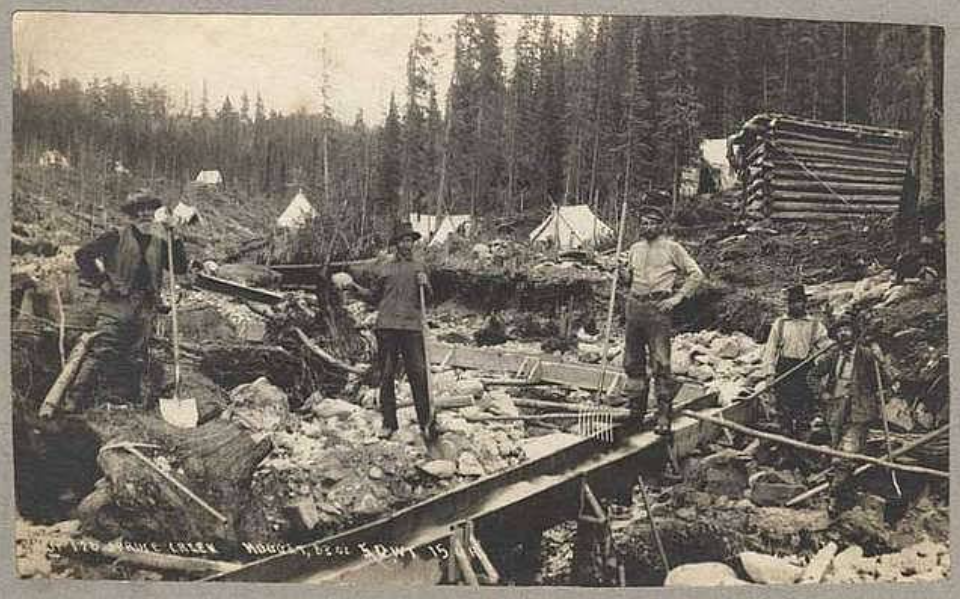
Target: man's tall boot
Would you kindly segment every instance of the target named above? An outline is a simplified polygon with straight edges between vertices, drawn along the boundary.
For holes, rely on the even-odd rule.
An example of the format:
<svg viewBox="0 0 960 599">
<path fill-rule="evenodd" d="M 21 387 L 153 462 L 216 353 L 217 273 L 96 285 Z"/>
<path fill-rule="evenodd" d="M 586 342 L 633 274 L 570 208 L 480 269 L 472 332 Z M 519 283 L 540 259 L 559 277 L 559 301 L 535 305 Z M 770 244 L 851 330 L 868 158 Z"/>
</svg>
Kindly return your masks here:
<svg viewBox="0 0 960 599">
<path fill-rule="evenodd" d="M 672 408 L 672 401 L 658 398 L 658 403 L 656 419 L 655 431 L 658 435 L 665 436 L 669 435 L 671 432 Z"/>
<path fill-rule="evenodd" d="M 624 395 L 627 400 L 630 413 L 630 422 L 637 424 L 642 424 L 648 405 L 649 387 L 644 379 L 631 378 L 627 378 L 623 390 Z"/>
</svg>

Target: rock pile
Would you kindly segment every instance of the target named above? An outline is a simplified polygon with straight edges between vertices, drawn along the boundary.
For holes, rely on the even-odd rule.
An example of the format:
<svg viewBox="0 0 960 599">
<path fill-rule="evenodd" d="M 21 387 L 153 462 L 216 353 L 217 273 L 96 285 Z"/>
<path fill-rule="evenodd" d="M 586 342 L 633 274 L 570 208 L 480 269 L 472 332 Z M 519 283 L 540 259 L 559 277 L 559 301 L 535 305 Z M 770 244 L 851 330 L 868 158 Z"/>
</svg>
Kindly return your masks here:
<svg viewBox="0 0 960 599">
<path fill-rule="evenodd" d="M 401 430 L 387 442 L 376 439 L 381 419 L 378 412 L 340 399 L 326 398 L 317 392 L 303 404 L 302 413 L 283 413 L 284 393 L 262 379 L 233 391 L 231 396 L 237 406 L 230 410 L 270 434 L 276 448 L 254 474 L 252 500 L 264 515 L 268 530 L 260 532 L 278 539 L 303 529 L 327 535 L 397 510 L 447 489 L 518 464 L 524 458 L 520 443 L 525 436 L 523 424 L 509 422 L 477 423 L 468 421 L 467 417 L 517 412 L 510 397 L 501 393 L 483 394 L 478 404 L 458 409 L 446 409 L 436 414 L 441 438 L 429 452 L 420 435 L 414 407 L 403 407 L 397 412 Z M 470 384 L 440 372 L 437 379 L 461 388 Z M 401 407 L 405 402 L 405 391 L 397 397 Z"/>
</svg>

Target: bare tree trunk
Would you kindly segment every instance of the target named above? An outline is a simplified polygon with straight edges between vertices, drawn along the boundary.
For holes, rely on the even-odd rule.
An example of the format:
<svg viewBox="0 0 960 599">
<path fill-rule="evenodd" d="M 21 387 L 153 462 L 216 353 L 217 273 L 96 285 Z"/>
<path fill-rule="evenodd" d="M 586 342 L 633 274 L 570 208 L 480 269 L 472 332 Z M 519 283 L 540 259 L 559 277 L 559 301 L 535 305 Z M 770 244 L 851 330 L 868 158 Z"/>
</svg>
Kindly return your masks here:
<svg viewBox="0 0 960 599">
<path fill-rule="evenodd" d="M 936 107 L 934 89 L 935 77 L 934 73 L 932 27 L 924 27 L 922 61 L 924 74 L 921 110 L 921 124 L 918 184 L 919 182 L 918 208 L 921 218 L 921 234 L 928 234 L 934 224 L 931 220 L 936 212 L 936 203 L 940 200 L 936 197 L 935 188 L 935 175 L 934 152 L 935 137 L 937 133 L 934 129 Z"/>
<path fill-rule="evenodd" d="M 842 106 L 842 121 L 848 122 L 848 104 L 847 53 L 847 23 L 841 24 L 841 84 Z"/>
</svg>

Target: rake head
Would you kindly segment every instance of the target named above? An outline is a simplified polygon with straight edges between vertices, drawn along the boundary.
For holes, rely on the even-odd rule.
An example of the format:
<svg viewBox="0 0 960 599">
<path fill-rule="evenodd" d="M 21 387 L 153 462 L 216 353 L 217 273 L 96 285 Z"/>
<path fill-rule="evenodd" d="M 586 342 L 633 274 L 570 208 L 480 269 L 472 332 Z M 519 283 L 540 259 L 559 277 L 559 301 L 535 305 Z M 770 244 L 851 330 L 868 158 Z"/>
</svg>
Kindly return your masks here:
<svg viewBox="0 0 960 599">
<path fill-rule="evenodd" d="M 606 443 L 613 443 L 614 439 L 614 429 L 615 423 L 614 416 L 614 412 L 598 404 L 595 406 L 592 405 L 578 412 L 577 427 L 577 435 L 587 438 L 593 438 Z"/>
</svg>

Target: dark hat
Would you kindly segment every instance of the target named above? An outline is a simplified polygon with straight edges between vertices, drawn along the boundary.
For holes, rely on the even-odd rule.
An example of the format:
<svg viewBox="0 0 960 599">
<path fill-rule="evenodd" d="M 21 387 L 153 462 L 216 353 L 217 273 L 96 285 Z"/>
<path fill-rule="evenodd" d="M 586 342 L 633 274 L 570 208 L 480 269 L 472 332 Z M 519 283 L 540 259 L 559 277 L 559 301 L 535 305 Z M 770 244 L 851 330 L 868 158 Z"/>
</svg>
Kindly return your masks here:
<svg viewBox="0 0 960 599">
<path fill-rule="evenodd" d="M 396 244 L 401 239 L 405 237 L 412 237 L 414 241 L 418 240 L 422 237 L 420 233 L 416 232 L 410 222 L 401 222 L 396 225 L 390 241 L 391 245 Z"/>
<path fill-rule="evenodd" d="M 159 198 L 144 192 L 137 192 L 129 195 L 119 209 L 126 214 L 132 216 L 137 216 L 138 213 L 144 210 L 156 210 L 164 204 Z"/>
<path fill-rule="evenodd" d="M 785 292 L 787 301 L 790 302 L 804 301 L 808 300 L 804 285 L 797 284 L 786 288 Z"/>
<path fill-rule="evenodd" d="M 639 219 L 646 218 L 656 220 L 660 222 L 666 222 L 666 216 L 660 208 L 652 205 L 643 205 L 638 207 L 636 212 Z"/>
</svg>

